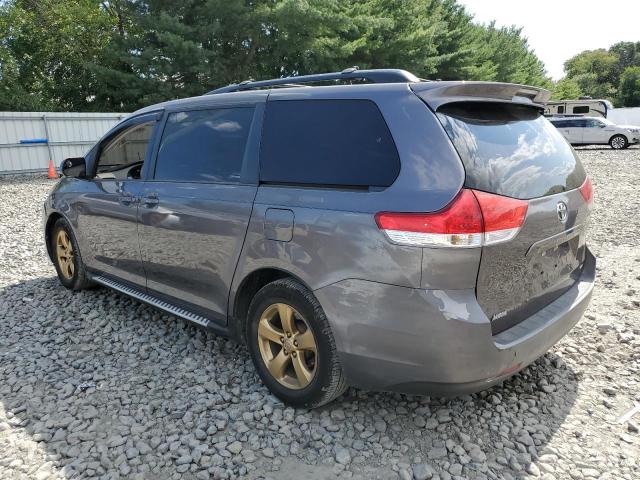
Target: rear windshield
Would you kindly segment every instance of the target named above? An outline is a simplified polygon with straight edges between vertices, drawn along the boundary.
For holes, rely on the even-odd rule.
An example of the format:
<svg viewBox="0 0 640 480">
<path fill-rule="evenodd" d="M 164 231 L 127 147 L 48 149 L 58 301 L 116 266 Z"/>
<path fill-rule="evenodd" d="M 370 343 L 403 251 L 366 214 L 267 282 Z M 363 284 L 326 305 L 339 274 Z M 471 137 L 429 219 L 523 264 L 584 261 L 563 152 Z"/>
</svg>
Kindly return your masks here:
<svg viewBox="0 0 640 480">
<path fill-rule="evenodd" d="M 465 166 L 467 187 L 520 199 L 528 199 L 550 195 L 577 188 L 585 181 L 585 172 L 572 148 L 551 123 L 536 108 L 511 104 L 475 102 L 462 102 L 443 105 L 436 113 L 457 150 Z"/>
</svg>

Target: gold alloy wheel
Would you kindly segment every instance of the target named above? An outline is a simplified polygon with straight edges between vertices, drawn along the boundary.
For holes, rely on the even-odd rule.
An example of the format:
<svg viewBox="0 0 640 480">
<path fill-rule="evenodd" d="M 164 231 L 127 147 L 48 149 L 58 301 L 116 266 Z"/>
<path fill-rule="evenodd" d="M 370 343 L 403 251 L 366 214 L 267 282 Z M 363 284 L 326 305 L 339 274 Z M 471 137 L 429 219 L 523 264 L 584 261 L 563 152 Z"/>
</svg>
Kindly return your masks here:
<svg viewBox="0 0 640 480">
<path fill-rule="evenodd" d="M 301 389 L 307 386 L 313 379 L 317 368 L 317 345 L 313 333 L 306 320 L 292 307 L 283 303 L 275 303 L 266 308 L 260 318 L 258 328 L 258 342 L 261 355 L 264 362 L 271 375 L 281 384 L 290 389 Z"/>
<path fill-rule="evenodd" d="M 66 231 L 62 229 L 60 229 L 57 234 L 56 239 L 56 253 L 58 264 L 63 276 L 67 279 L 71 279 L 74 274 L 74 255 L 72 243 Z"/>
</svg>

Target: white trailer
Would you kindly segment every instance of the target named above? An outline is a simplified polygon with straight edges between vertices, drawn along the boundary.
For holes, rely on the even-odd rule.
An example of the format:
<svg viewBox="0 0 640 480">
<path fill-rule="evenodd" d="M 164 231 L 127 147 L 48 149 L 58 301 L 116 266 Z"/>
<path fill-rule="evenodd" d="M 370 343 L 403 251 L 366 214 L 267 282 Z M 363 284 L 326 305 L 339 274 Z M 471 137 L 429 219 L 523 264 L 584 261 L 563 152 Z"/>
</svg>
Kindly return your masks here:
<svg viewBox="0 0 640 480">
<path fill-rule="evenodd" d="M 614 108 L 610 101 L 602 99 L 580 99 L 576 100 L 550 101 L 545 106 L 544 114 L 548 116 L 561 115 L 574 115 L 597 116 L 607 118 L 609 114 Z"/>
</svg>

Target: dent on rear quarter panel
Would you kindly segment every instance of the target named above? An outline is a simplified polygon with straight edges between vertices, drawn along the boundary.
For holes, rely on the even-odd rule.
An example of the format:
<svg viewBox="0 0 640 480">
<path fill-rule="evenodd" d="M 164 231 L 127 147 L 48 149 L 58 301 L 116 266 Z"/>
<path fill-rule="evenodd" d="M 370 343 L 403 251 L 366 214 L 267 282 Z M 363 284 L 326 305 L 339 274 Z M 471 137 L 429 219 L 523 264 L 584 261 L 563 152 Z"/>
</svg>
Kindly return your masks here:
<svg viewBox="0 0 640 480">
<path fill-rule="evenodd" d="M 422 248 L 392 245 L 375 224 L 374 214 L 381 211 L 426 212 L 439 210 L 450 202 L 462 186 L 465 174 L 460 160 L 436 118 L 424 103 L 404 84 L 388 84 L 384 85 L 358 85 L 347 88 L 319 87 L 272 91 L 268 101 L 312 99 L 366 99 L 376 102 L 394 139 L 401 161 L 400 173 L 395 182 L 383 191 L 361 191 L 265 185 L 259 186 L 249 227 L 231 290 L 232 303 L 239 286 L 247 275 L 260 268 L 275 268 L 291 273 L 313 290 L 347 279 L 361 279 L 401 286 L 420 288 L 422 272 Z M 267 240 L 264 234 L 264 215 L 267 208 L 286 208 L 294 212 L 293 237 L 287 242 Z M 234 311 L 231 303 L 228 311 Z"/>
</svg>

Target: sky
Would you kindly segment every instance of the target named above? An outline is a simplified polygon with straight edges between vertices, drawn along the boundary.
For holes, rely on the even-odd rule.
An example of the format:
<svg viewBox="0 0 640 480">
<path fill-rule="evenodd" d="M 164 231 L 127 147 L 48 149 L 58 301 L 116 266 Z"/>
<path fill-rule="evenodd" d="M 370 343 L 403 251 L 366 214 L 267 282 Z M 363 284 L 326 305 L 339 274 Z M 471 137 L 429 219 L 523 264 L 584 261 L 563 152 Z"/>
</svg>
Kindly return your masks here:
<svg viewBox="0 0 640 480">
<path fill-rule="evenodd" d="M 477 23 L 486 23 L 495 19 L 497 27 L 515 25 L 523 28 L 523 35 L 528 38 L 530 46 L 544 63 L 548 74 L 556 81 L 564 76 L 563 65 L 565 61 L 581 51 L 608 47 L 620 41 L 640 41 L 640 0 L 611 0 L 605 1 L 581 0 L 459 0 L 474 17 Z"/>
</svg>

